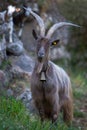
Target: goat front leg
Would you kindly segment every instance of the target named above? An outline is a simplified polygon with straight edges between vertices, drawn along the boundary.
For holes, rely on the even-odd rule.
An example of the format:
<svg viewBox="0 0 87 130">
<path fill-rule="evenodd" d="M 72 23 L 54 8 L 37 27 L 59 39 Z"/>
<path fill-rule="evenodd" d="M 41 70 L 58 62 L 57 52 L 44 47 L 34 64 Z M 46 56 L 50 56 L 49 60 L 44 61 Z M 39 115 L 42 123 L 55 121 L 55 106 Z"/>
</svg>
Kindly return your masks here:
<svg viewBox="0 0 87 130">
<path fill-rule="evenodd" d="M 57 122 L 58 116 L 60 109 L 59 101 L 57 100 L 57 96 L 55 96 L 55 99 L 53 103 L 52 116 L 52 123 L 56 124 Z"/>
<path fill-rule="evenodd" d="M 66 99 L 68 100 L 64 103 L 63 108 L 63 118 L 67 125 L 70 125 L 72 123 L 73 115 L 73 103 L 72 99 Z"/>
<path fill-rule="evenodd" d="M 13 29 L 10 29 L 9 34 L 9 42 L 12 43 L 13 42 L 12 37 Z"/>
<path fill-rule="evenodd" d="M 13 22 L 12 20 L 9 24 L 9 42 L 12 43 L 13 41 L 12 37 L 13 33 Z"/>
<path fill-rule="evenodd" d="M 38 110 L 41 120 L 42 123 L 44 120 L 44 110 L 42 102 L 38 101 L 35 101 L 35 104 Z"/>
<path fill-rule="evenodd" d="M 18 31 L 18 36 L 20 40 L 22 36 L 23 28 L 20 28 L 19 33 Z"/>
<path fill-rule="evenodd" d="M 23 31 L 24 24 L 22 23 L 20 26 L 20 28 L 18 34 L 19 39 L 21 39 Z"/>
<path fill-rule="evenodd" d="M 44 120 L 44 111 L 43 107 L 41 108 L 39 108 L 39 112 L 41 120 L 42 123 Z"/>
</svg>

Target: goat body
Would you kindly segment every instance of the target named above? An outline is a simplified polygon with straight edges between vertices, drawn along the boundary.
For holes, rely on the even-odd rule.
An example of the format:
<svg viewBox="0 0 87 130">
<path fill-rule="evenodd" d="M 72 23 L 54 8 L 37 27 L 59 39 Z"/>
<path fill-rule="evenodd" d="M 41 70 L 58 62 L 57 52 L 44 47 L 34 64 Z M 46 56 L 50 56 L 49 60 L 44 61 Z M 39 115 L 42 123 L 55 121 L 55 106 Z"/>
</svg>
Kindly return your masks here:
<svg viewBox="0 0 87 130">
<path fill-rule="evenodd" d="M 70 122 L 72 119 L 73 113 L 72 102 L 71 85 L 70 80 L 68 76 L 64 70 L 58 66 L 53 63 L 54 62 L 49 61 L 47 65 L 47 63 L 43 65 L 43 69 L 45 66 L 46 71 L 44 73 L 46 77 L 46 81 L 41 81 L 41 72 L 39 75 L 37 72 L 37 65 L 36 65 L 32 75 L 31 82 L 31 89 L 33 98 L 36 106 L 40 114 L 41 118 L 41 120 L 44 120 L 45 117 L 52 119 L 52 122 L 55 122 L 57 120 L 59 113 L 60 110 L 62 109 L 64 113 L 64 120 Z"/>
<path fill-rule="evenodd" d="M 4 12 L 0 12 L 0 34 L 1 38 L 0 43 L 0 52 L 2 59 L 6 58 L 6 45 L 5 34 L 9 32 L 8 24 L 5 22 L 5 17 L 6 11 L 2 11 Z"/>
<path fill-rule="evenodd" d="M 7 26 L 4 27 L 7 27 L 7 31 L 8 29 L 9 31 L 8 26 L 7 22 L 5 22 L 6 15 L 6 11 L 2 11 L 4 12 L 0 12 L 0 26 L 5 26 L 3 25 L 7 24 Z M 2 28 L 0 31 L 1 31 L 0 35 L 3 35 L 3 40 L 5 43 L 5 32 L 3 27 Z"/>
<path fill-rule="evenodd" d="M 8 27 L 7 25 L 9 36 L 9 42 L 12 43 L 13 42 L 12 38 L 13 30 L 13 13 L 15 12 L 16 8 L 15 7 L 10 5 L 9 7 L 8 5 L 8 9 L 6 11 L 0 12 L 0 23 L 6 23 L 7 23 Z M 2 21 L 3 22 L 1 22 L 1 21 Z M 4 34 L 3 33 L 3 35 L 4 35 Z M 5 40 L 5 37 L 4 38 Z"/>
<path fill-rule="evenodd" d="M 72 97 L 71 86 L 69 77 L 63 69 L 56 65 L 52 62 L 49 60 L 49 56 L 50 46 L 60 41 L 58 40 L 53 41 L 53 42 L 45 37 L 39 37 L 36 42 L 37 42 L 37 46 L 36 53 L 37 55 L 36 62 L 34 70 L 32 74 L 31 81 L 31 88 L 32 96 L 34 100 L 37 109 L 38 109 L 42 122 L 46 117 L 53 120 L 52 121 L 52 122 L 56 122 L 58 118 L 59 113 L 62 109 L 63 112 L 63 115 L 64 121 L 69 123 L 70 122 L 72 121 L 73 113 L 73 108 Z"/>
</svg>

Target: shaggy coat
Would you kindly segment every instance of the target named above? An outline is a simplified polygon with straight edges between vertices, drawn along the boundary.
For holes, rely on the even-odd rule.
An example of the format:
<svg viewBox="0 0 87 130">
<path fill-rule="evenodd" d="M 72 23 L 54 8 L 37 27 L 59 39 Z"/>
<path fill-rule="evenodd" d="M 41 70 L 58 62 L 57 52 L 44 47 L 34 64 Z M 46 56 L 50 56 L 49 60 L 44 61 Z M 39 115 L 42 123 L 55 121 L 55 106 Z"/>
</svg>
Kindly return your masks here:
<svg viewBox="0 0 87 130">
<path fill-rule="evenodd" d="M 36 40 L 36 61 L 35 65 L 31 78 L 31 90 L 33 99 L 36 107 L 40 115 L 42 121 L 46 118 L 51 119 L 53 123 L 57 121 L 59 114 L 60 111 L 64 112 L 63 113 L 63 117 L 64 121 L 68 124 L 72 122 L 73 114 L 73 104 L 72 91 L 70 79 L 66 72 L 60 67 L 56 65 L 52 62 L 49 60 L 49 56 L 50 46 L 53 46 L 60 43 L 58 39 L 53 41 L 52 38 L 53 33 L 58 29 L 59 29 L 64 26 L 72 26 L 79 27 L 78 25 L 70 23 L 64 22 L 57 23 L 52 26 L 48 31 L 46 35 L 45 32 L 45 28 L 43 20 L 36 14 L 30 10 L 30 12 L 36 19 L 40 27 L 40 34 L 38 37 L 35 31 L 33 29 L 33 35 Z"/>
<path fill-rule="evenodd" d="M 63 111 L 63 118 L 65 122 L 70 123 L 72 121 L 73 115 L 73 109 L 72 94 L 72 90 L 69 76 L 67 74 L 63 69 L 55 64 L 49 60 L 49 49 L 50 45 L 45 42 L 49 42 L 46 40 L 41 40 L 40 42 L 42 43 L 38 44 L 37 42 L 37 49 L 36 54 L 37 54 L 37 58 L 34 70 L 33 71 L 31 79 L 31 88 L 32 96 L 34 100 L 35 105 L 38 110 L 42 121 L 46 118 L 52 119 L 52 122 L 55 122 L 57 119 L 60 111 Z M 43 46 L 45 50 L 45 55 L 42 61 L 38 57 L 39 54 L 38 53 L 41 53 L 42 49 Z M 43 72 L 45 76 L 45 80 L 41 80 L 41 76 Z"/>
</svg>

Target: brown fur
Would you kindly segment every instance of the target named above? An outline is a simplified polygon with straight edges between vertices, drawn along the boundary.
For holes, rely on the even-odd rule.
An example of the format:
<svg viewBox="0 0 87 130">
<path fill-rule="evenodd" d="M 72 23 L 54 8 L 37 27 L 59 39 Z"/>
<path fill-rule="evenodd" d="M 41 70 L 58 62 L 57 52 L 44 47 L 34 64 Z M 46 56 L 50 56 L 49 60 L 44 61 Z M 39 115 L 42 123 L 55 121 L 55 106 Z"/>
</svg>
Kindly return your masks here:
<svg viewBox="0 0 87 130">
<path fill-rule="evenodd" d="M 50 45 L 50 40 L 49 40 L 45 38 L 38 38 L 37 41 L 37 47 L 36 54 L 37 54 L 35 67 L 33 73 L 32 72 L 31 83 L 31 88 L 32 96 L 34 100 L 35 105 L 38 110 L 42 121 L 46 118 L 48 118 L 52 120 L 52 122 L 53 122 L 57 121 L 58 117 L 60 111 L 63 111 L 63 118 L 64 120 L 68 125 L 71 121 L 72 123 L 73 113 L 73 109 L 72 92 L 70 80 L 68 76 L 65 71 L 61 68 L 55 65 L 53 62 L 49 61 L 49 55 Z M 40 59 L 39 60 L 38 54 L 39 52 L 39 56 L 42 52 L 41 51 L 42 46 L 43 48 L 44 57 L 43 57 Z M 47 81 L 41 81 L 41 73 L 44 72 L 46 80 Z M 39 67 L 41 63 L 42 66 L 40 67 L 42 67 L 40 72 L 36 71 L 38 70 L 38 65 Z"/>
</svg>

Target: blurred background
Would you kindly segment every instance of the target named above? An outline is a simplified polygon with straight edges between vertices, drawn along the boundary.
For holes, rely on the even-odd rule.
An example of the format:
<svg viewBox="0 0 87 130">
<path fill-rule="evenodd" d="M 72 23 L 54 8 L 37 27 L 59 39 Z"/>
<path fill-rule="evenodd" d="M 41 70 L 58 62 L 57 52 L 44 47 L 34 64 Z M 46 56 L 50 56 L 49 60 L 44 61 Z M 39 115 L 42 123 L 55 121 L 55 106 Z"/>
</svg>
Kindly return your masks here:
<svg viewBox="0 0 87 130">
<path fill-rule="evenodd" d="M 20 5 L 27 4 L 25 5 L 29 6 L 43 18 L 45 23 L 46 29 L 48 30 L 52 24 L 63 21 L 71 22 L 77 24 L 81 26 L 81 28 L 69 27 L 65 27 L 59 30 L 54 34 L 53 38 L 59 38 L 61 43 L 61 44 L 60 48 L 52 48 L 51 55 L 51 57 L 53 60 L 58 59 L 64 59 L 64 63 L 66 63 L 65 59 L 69 61 L 73 66 L 78 66 L 84 68 L 86 68 L 87 64 L 86 59 L 87 61 L 87 55 L 86 51 L 87 47 L 87 9 L 87 1 L 85 0 L 45 0 L 5 0 L 0 0 L 0 9 L 3 10 L 7 7 L 8 4 L 16 5 L 16 6 L 20 7 Z M 30 53 L 34 52 L 35 48 L 35 44 L 32 35 L 32 29 L 38 30 L 38 26 L 36 29 L 36 21 L 32 18 L 30 16 L 28 20 L 27 20 L 25 25 L 24 28 L 22 40 L 24 44 L 25 49 L 27 49 Z"/>
<path fill-rule="evenodd" d="M 9 4 L 15 5 L 15 6 L 19 7 L 24 4 L 30 7 L 38 14 L 42 17 L 45 23 L 46 31 L 54 24 L 58 22 L 62 22 L 64 21 L 74 23 L 82 27 L 78 28 L 74 27 L 64 27 L 59 30 L 56 31 L 52 38 L 54 39 L 59 37 L 60 41 L 60 46 L 57 46 L 53 48 L 51 48 L 51 59 L 57 64 L 61 66 L 66 70 L 69 75 L 70 76 L 73 90 L 74 100 L 74 118 L 73 122 L 72 127 L 68 128 L 67 129 L 65 125 L 59 128 L 59 130 L 60 130 L 60 128 L 64 130 L 87 130 L 87 0 L 0 0 L 0 11 L 5 10 Z M 27 20 L 24 27 L 22 39 L 23 44 L 28 56 L 33 57 L 35 57 L 35 41 L 32 35 L 32 29 L 35 29 L 39 35 L 39 28 L 37 23 L 35 19 L 31 16 L 27 19 Z M 20 85 L 21 79 L 20 77 L 20 83 L 19 80 L 18 80 L 16 85 L 15 81 L 14 80 L 13 85 L 15 84 L 16 87 L 13 86 L 13 88 L 20 87 L 17 84 L 19 83 Z M 25 68 L 26 62 L 29 66 L 29 63 L 27 59 L 24 64 L 24 70 Z M 33 127 L 35 124 L 30 123 L 32 124 L 32 130 L 36 128 L 37 127 Z M 25 118 L 20 113 L 21 119 Z M 27 86 L 26 83 L 23 82 L 24 86 Z M 24 62 L 25 58 L 20 60 Z M 26 127 L 24 125 L 23 130 L 24 130 L 24 127 L 26 130 L 27 124 Z M 13 125 L 14 123 L 13 117 L 12 115 Z M 9 109 L 7 107 L 7 111 L 11 110 Z M 28 122 L 27 118 L 26 120 L 26 124 Z M 12 56 L 12 60 L 15 59 Z M 21 123 L 22 125 L 23 121 L 23 119 Z M 17 125 L 14 125 L 14 129 L 15 127 Z M 21 58 L 19 57 L 18 61 Z M 8 64 L 6 63 L 5 67 Z M 7 117 L 7 112 L 4 114 L 6 114 Z M 10 85 L 12 88 L 12 84 Z M 4 121 L 4 117 L 3 115 L 3 119 Z M 36 122 L 36 126 L 37 126 L 37 122 Z M 21 61 L 21 65 L 22 67 L 22 65 Z M 19 64 L 20 63 L 16 64 L 19 65 Z M 38 130 L 40 130 L 39 127 Z M 3 99 L 2 102 L 3 104 Z M 19 113 L 19 108 L 18 111 Z M 19 124 L 19 119 L 18 122 Z"/>
</svg>

